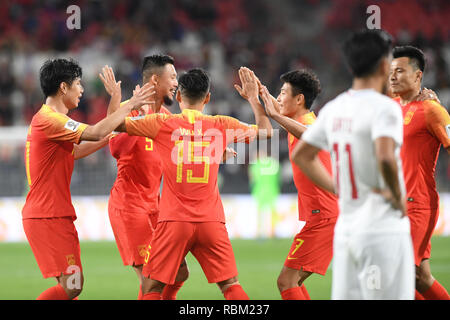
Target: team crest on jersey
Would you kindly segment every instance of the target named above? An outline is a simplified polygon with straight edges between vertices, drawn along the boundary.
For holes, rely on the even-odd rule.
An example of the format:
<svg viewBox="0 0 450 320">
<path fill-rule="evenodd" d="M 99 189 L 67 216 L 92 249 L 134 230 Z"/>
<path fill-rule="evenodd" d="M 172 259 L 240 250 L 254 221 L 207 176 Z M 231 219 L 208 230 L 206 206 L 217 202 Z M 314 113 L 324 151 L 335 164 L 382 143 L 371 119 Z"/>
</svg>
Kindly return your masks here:
<svg viewBox="0 0 450 320">
<path fill-rule="evenodd" d="M 408 125 L 411 121 L 416 110 L 417 110 L 417 106 L 413 105 L 414 106 L 411 106 L 405 115 L 404 120 L 404 125 Z"/>
<path fill-rule="evenodd" d="M 67 263 L 70 267 L 70 265 L 74 265 L 76 264 L 76 260 L 75 259 L 74 254 L 70 254 L 66 256 Z"/>
<path fill-rule="evenodd" d="M 139 254 L 141 257 L 145 257 L 147 254 L 147 246 L 145 245 L 138 245 L 138 250 Z"/>
<path fill-rule="evenodd" d="M 79 127 L 80 123 L 71 119 L 67 121 L 64 127 L 69 130 L 73 131 L 73 132 L 77 131 L 78 127 Z"/>
</svg>

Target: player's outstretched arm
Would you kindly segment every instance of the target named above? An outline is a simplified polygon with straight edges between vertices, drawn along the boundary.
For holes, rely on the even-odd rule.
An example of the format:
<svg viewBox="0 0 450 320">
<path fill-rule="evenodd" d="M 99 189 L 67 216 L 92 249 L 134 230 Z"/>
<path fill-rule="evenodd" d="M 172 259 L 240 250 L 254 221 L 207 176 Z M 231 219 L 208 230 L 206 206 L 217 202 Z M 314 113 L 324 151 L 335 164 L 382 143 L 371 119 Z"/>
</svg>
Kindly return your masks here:
<svg viewBox="0 0 450 320">
<path fill-rule="evenodd" d="M 96 141 L 103 139 L 106 136 L 113 131 L 125 131 L 123 124 L 124 124 L 124 120 L 132 110 L 137 110 L 143 105 L 147 104 L 150 105 L 154 103 L 154 93 L 155 95 L 154 87 L 149 83 L 138 89 L 130 100 L 121 107 L 119 109 L 120 100 L 112 107 L 116 110 L 108 115 L 106 118 L 93 125 L 86 128 L 81 136 L 81 140 Z M 120 88 L 120 83 L 115 83 L 115 89 Z"/>
<path fill-rule="evenodd" d="M 318 154 L 321 149 L 309 144 L 301 139 L 294 149 L 292 155 L 292 157 L 295 163 L 310 179 L 314 183 L 318 186 L 327 191 L 336 195 L 337 191 L 334 185 L 333 180 L 329 173 L 325 168 L 319 158 Z"/>
<path fill-rule="evenodd" d="M 248 101 L 253 111 L 255 118 L 256 125 L 258 126 L 258 138 L 271 138 L 273 129 L 269 119 L 264 110 L 259 100 L 259 95 L 258 80 L 253 71 L 245 67 L 241 67 L 238 72 L 242 87 L 235 85 L 235 88 L 242 97 Z"/>
<path fill-rule="evenodd" d="M 391 203 L 393 207 L 401 211 L 404 216 L 405 214 L 405 200 L 401 193 L 400 184 L 398 177 L 398 168 L 395 155 L 395 140 L 389 137 L 380 137 L 375 140 L 375 154 L 377 161 L 377 165 L 388 188 L 387 190 L 373 190 L 373 191 L 381 194 Z"/>
<path fill-rule="evenodd" d="M 99 141 L 85 141 L 78 145 L 74 144 L 74 159 L 77 160 L 86 157 L 102 148 L 108 144 L 111 135 L 107 135 L 106 137 Z"/>
<path fill-rule="evenodd" d="M 286 130 L 293 135 L 298 139 L 300 139 L 302 134 L 306 131 L 307 127 L 304 125 L 286 116 L 281 115 L 279 111 L 280 107 L 277 100 L 271 95 L 266 87 L 262 85 L 261 89 L 260 94 L 265 106 L 266 112 L 268 115 L 270 117 L 278 123 Z"/>
</svg>

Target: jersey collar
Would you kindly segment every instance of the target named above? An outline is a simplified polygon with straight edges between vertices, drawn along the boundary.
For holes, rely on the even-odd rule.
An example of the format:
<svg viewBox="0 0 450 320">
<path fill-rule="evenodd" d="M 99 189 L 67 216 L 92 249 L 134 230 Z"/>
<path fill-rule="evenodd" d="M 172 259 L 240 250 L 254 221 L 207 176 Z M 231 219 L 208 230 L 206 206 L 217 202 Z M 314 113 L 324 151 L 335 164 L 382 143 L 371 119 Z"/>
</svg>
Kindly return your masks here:
<svg viewBox="0 0 450 320">
<path fill-rule="evenodd" d="M 183 108 L 182 113 L 183 116 L 188 118 L 189 123 L 193 124 L 195 121 L 195 117 L 197 116 L 201 116 L 202 114 L 203 113 L 197 110 L 189 109 L 184 109 Z"/>
<path fill-rule="evenodd" d="M 299 117 L 299 118 L 296 120 L 302 124 L 307 126 L 313 124 L 316 119 L 315 113 L 311 111 Z"/>
</svg>

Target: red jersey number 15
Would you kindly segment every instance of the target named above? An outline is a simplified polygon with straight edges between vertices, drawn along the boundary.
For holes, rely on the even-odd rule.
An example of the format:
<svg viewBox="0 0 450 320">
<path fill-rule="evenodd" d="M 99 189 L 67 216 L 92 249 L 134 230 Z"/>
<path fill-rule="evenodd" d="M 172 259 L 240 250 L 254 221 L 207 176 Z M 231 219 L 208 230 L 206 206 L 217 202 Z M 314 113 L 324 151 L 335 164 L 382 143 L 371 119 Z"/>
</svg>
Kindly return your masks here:
<svg viewBox="0 0 450 320">
<path fill-rule="evenodd" d="M 177 153 L 177 174 L 176 183 L 183 183 L 183 165 L 184 159 L 185 145 L 187 148 L 187 159 L 188 163 L 204 163 L 204 171 L 202 177 L 193 177 L 193 170 L 186 170 L 186 183 L 208 183 L 209 179 L 209 175 L 210 159 L 208 156 L 194 156 L 194 148 L 202 147 L 200 148 L 208 147 L 211 143 L 208 141 L 189 141 L 188 140 L 186 144 L 183 140 L 175 141 L 175 146 L 178 148 Z"/>
</svg>

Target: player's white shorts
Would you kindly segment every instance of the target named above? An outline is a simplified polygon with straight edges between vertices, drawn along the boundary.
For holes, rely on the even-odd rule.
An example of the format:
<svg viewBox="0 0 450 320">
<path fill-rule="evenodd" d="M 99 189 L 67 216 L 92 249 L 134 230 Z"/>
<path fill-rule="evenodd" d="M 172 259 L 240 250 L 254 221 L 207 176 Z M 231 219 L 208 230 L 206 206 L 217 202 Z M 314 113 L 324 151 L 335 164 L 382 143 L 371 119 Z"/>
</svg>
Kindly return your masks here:
<svg viewBox="0 0 450 320">
<path fill-rule="evenodd" d="M 335 234 L 333 248 L 332 300 L 377 300 L 381 299 L 388 300 L 413 300 L 415 295 L 415 272 L 412 242 L 410 234 L 406 233 L 397 234 L 372 234 L 345 236 Z"/>
</svg>

